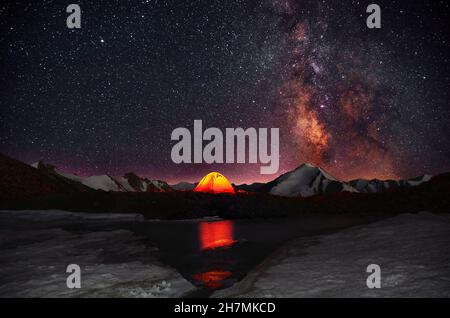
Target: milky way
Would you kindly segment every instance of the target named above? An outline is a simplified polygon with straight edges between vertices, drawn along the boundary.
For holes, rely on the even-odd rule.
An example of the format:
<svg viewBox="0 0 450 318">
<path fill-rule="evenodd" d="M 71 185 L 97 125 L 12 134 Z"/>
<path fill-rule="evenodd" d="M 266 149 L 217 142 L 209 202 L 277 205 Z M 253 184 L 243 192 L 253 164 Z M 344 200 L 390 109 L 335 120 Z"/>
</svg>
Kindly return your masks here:
<svg viewBox="0 0 450 318">
<path fill-rule="evenodd" d="M 78 174 L 123 174 L 131 170 L 143 176 L 176 182 L 180 180 L 197 181 L 210 170 L 220 171 L 233 182 L 269 180 L 276 176 L 261 176 L 256 164 L 175 165 L 170 158 L 172 130 L 178 127 L 192 128 L 194 119 L 201 119 L 207 127 L 280 127 L 280 173 L 293 169 L 304 161 L 319 165 L 338 178 L 401 178 L 450 170 L 449 114 L 448 95 L 449 78 L 448 5 L 443 1 L 412 3 L 408 1 L 377 1 L 382 9 L 382 29 L 372 31 L 366 27 L 366 7 L 371 1 L 296 1 L 292 0 L 258 1 L 164 1 L 99 1 L 95 3 L 81 2 L 82 26 L 81 30 L 68 30 L 65 25 L 65 3 L 58 1 L 6 4 L 0 6 L 0 90 L 0 152 L 27 162 L 41 159 Z"/>
<path fill-rule="evenodd" d="M 395 97 L 384 77 L 378 74 L 383 61 L 382 53 L 384 48 L 366 46 L 367 43 L 355 43 L 354 39 L 347 41 L 341 38 L 328 38 L 336 32 L 326 32 L 329 27 L 327 22 L 328 10 L 321 10 L 322 16 L 311 18 L 302 18 L 290 4 L 286 12 L 288 17 L 292 17 L 297 21 L 292 25 L 288 41 L 289 45 L 291 69 L 289 79 L 281 91 L 282 105 L 287 111 L 290 132 L 294 136 L 299 157 L 325 168 L 340 177 L 348 178 L 361 176 L 370 177 L 397 177 L 392 146 L 397 140 L 383 131 L 400 120 L 394 107 Z M 374 57 L 381 61 L 378 65 L 371 63 Z"/>
<path fill-rule="evenodd" d="M 287 112 L 287 123 L 290 135 L 294 137 L 298 158 L 321 166 L 340 178 L 347 179 L 360 177 L 371 178 L 398 178 L 413 173 L 410 165 L 416 155 L 423 156 L 423 152 L 430 150 L 429 140 L 421 137 L 431 134 L 430 123 L 435 122 L 438 126 L 435 101 L 427 101 L 424 90 L 430 88 L 426 81 L 430 69 L 421 73 L 427 61 L 405 70 L 403 64 L 410 60 L 409 56 L 398 56 L 399 52 L 394 47 L 395 41 L 406 41 L 401 31 L 388 26 L 389 30 L 381 35 L 364 30 L 361 17 L 353 13 L 354 9 L 348 7 L 340 8 L 327 2 L 311 2 L 280 1 L 276 4 L 288 31 L 287 45 L 290 65 L 287 79 L 280 91 L 282 108 Z M 408 41 L 401 44 L 409 48 L 416 48 L 419 44 L 411 37 Z M 332 18 L 345 12 L 345 20 Z M 421 153 L 417 154 L 411 144 L 418 146 Z M 413 56 L 418 54 L 416 49 L 410 52 Z M 398 9 L 397 14 L 402 15 L 404 11 Z"/>
</svg>

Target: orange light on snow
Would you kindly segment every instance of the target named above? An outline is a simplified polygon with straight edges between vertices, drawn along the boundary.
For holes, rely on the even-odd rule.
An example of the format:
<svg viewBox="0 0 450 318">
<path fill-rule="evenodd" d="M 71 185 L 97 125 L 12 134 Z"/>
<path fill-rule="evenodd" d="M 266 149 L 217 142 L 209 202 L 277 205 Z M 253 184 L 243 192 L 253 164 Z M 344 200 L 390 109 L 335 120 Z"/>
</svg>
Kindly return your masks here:
<svg viewBox="0 0 450 318">
<path fill-rule="evenodd" d="M 233 274 L 229 271 L 215 270 L 211 271 L 195 274 L 193 278 L 198 281 L 199 281 L 203 283 L 205 287 L 213 289 L 216 289 L 222 286 L 222 281 L 228 278 Z"/>
<path fill-rule="evenodd" d="M 202 178 L 194 190 L 196 192 L 219 193 L 235 193 L 233 186 L 231 184 L 226 177 L 221 174 L 217 172 L 211 172 Z"/>
<path fill-rule="evenodd" d="M 236 242 L 234 239 L 234 230 L 232 221 L 226 220 L 228 221 L 206 222 L 201 222 L 199 225 L 199 229 L 200 249 L 203 250 L 214 249 L 222 247 L 228 247 L 232 245 Z"/>
</svg>

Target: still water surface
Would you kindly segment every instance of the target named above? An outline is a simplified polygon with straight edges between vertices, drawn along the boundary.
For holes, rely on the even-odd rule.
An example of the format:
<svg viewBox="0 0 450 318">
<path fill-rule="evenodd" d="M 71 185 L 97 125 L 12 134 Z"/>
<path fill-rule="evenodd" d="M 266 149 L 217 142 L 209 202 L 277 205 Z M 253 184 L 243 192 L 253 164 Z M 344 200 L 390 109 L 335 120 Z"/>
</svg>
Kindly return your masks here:
<svg viewBox="0 0 450 318">
<path fill-rule="evenodd" d="M 228 287 L 244 277 L 251 270 L 287 241 L 304 236 L 312 236 L 311 245 L 314 241 L 314 236 L 328 233 L 351 226 L 367 223 L 380 218 L 378 217 L 363 215 L 365 216 L 322 216 L 317 215 L 298 218 L 223 220 L 158 221 L 148 221 L 136 224 L 134 230 L 137 234 L 145 237 L 158 247 L 160 260 L 165 264 L 173 267 L 182 275 L 200 289 L 190 296 L 207 296 L 217 289 Z"/>
</svg>

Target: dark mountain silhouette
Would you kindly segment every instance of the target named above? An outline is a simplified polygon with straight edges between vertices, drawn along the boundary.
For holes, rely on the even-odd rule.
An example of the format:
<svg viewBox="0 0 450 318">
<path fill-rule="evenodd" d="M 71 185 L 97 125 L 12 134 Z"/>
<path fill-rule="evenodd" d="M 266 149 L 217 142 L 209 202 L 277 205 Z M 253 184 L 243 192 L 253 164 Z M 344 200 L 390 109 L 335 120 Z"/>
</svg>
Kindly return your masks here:
<svg viewBox="0 0 450 318">
<path fill-rule="evenodd" d="M 226 218 L 295 216 L 311 213 L 333 214 L 338 213 L 362 213 L 393 214 L 407 212 L 411 213 L 423 211 L 438 212 L 450 212 L 450 172 L 434 176 L 428 181 L 415 186 L 397 187 L 376 193 L 366 193 L 342 191 L 323 192 L 316 195 L 304 197 L 299 196 L 287 197 L 270 194 L 271 190 L 280 184 L 296 191 L 299 184 L 303 187 L 304 174 L 295 170 L 266 184 L 257 185 L 258 190 L 264 189 L 264 192 L 238 192 L 234 194 L 218 194 L 198 193 L 191 191 L 133 192 L 94 190 L 80 183 L 60 176 L 51 165 L 41 164 L 41 168 L 37 169 L 13 159 L 0 155 L 0 209 L 56 209 L 85 212 L 120 212 L 141 213 L 148 218 L 174 219 L 189 218 L 218 215 Z M 328 189 L 330 178 L 321 172 L 308 174 L 318 170 L 308 167 L 306 176 L 309 181 L 307 189 Z M 127 179 L 131 186 L 140 187 L 140 178 L 127 173 Z"/>
<path fill-rule="evenodd" d="M 19 161 L 0 154 L 0 198 L 5 199 L 18 199 L 39 196 L 47 196 L 69 194 L 90 191 L 89 188 L 83 185 L 58 176 L 52 173 L 52 167 L 47 166 L 42 169 L 36 169 Z"/>
<path fill-rule="evenodd" d="M 86 177 L 80 176 L 57 169 L 55 166 L 39 161 L 39 162 L 32 165 L 32 166 L 46 174 L 72 184 L 78 184 L 96 190 L 123 192 L 165 192 L 174 190 L 164 181 L 158 180 L 150 180 L 146 178 L 142 178 L 131 172 L 127 173 L 122 177 L 107 175 L 97 175 Z"/>
</svg>

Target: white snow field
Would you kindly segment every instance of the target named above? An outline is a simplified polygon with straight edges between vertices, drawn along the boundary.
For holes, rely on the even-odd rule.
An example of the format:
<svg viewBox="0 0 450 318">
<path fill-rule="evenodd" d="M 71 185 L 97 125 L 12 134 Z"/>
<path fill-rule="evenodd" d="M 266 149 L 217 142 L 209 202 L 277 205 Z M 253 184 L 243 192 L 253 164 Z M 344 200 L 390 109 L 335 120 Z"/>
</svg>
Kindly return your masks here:
<svg viewBox="0 0 450 318">
<path fill-rule="evenodd" d="M 350 228 L 337 233 L 292 241 L 286 245 L 251 272 L 241 281 L 229 288 L 215 292 L 212 297 L 450 297 L 450 218 L 448 214 L 434 214 L 424 212 L 417 214 L 405 214 L 367 225 Z M 381 268 L 381 289 L 369 289 L 366 285 L 366 280 L 370 273 L 366 273 L 366 269 L 369 264 L 378 264 Z"/>
<path fill-rule="evenodd" d="M 133 222 L 142 219 L 137 215 L 73 213 L 62 211 L 0 211 L 0 220 L 2 224 L 0 234 L 0 297 L 179 297 L 193 290 L 194 286 L 173 269 L 159 263 L 153 255 L 157 249 L 143 243 L 141 239 L 128 230 L 94 231 L 67 230 L 63 229 L 77 222 L 85 222 L 89 218 L 89 224 L 104 222 L 112 223 L 119 221 Z M 66 283 L 67 275 L 66 266 L 73 263 L 81 266 L 81 289 L 68 289 Z"/>
</svg>

